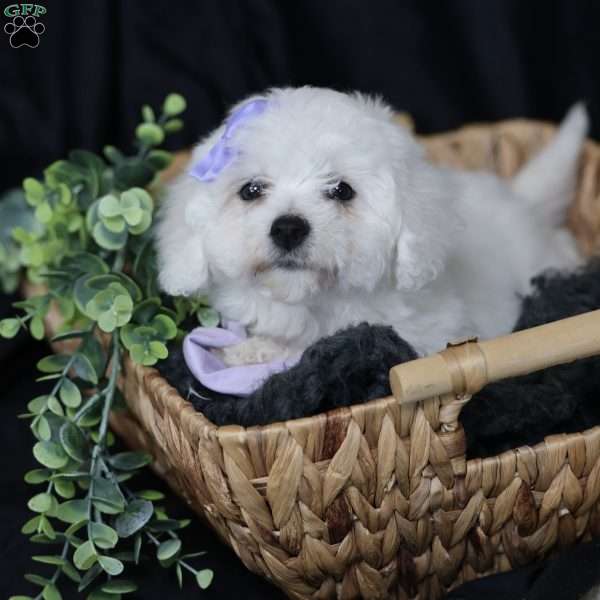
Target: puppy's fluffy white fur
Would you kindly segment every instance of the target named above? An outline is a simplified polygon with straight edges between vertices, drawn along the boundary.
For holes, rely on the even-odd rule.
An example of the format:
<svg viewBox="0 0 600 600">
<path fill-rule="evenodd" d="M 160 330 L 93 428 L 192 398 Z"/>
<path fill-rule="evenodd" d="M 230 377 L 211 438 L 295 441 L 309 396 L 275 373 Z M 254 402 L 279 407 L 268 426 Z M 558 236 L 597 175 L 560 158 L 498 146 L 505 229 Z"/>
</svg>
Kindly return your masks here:
<svg viewBox="0 0 600 600">
<path fill-rule="evenodd" d="M 582 106 L 573 107 L 551 144 L 509 182 L 484 172 L 458 172 L 431 165 L 413 137 L 393 120 L 392 110 L 381 101 L 359 94 L 348 95 L 325 89 L 307 87 L 271 90 L 263 96 L 270 102 L 265 112 L 237 129 L 232 143 L 239 155 L 211 182 L 200 182 L 186 173 L 169 189 L 157 230 L 160 283 L 172 295 L 206 294 L 225 318 L 241 321 L 255 337 L 230 353 L 230 362 L 249 362 L 275 354 L 299 352 L 319 338 L 361 321 L 389 324 L 421 354 L 438 351 L 450 340 L 472 335 L 488 338 L 511 331 L 519 314 L 520 296 L 528 294 L 531 277 L 548 267 L 570 268 L 580 260 L 573 237 L 561 226 L 573 189 L 578 156 L 587 130 L 587 114 Z M 310 224 L 310 232 L 302 245 L 288 253 L 276 247 L 270 235 L 273 221 L 281 215 L 299 215 Z M 345 204 L 328 198 L 326 191 L 340 181 L 348 182 L 357 195 Z M 251 202 L 241 200 L 239 191 L 249 180 L 265 183 L 264 196 Z M 203 158 L 224 132 L 222 125 L 195 148 L 191 164 Z"/>
</svg>

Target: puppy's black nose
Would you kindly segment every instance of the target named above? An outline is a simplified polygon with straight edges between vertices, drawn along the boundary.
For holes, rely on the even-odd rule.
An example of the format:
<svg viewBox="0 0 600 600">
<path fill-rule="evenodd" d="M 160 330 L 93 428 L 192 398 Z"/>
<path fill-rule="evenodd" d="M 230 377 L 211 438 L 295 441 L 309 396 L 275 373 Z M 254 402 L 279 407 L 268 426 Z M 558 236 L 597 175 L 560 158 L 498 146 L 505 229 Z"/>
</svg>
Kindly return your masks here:
<svg viewBox="0 0 600 600">
<path fill-rule="evenodd" d="M 287 251 L 291 251 L 301 245 L 304 240 L 308 235 L 310 231 L 310 224 L 303 218 L 296 215 L 282 215 L 275 220 L 272 224 L 270 235 L 276 246 Z"/>
</svg>

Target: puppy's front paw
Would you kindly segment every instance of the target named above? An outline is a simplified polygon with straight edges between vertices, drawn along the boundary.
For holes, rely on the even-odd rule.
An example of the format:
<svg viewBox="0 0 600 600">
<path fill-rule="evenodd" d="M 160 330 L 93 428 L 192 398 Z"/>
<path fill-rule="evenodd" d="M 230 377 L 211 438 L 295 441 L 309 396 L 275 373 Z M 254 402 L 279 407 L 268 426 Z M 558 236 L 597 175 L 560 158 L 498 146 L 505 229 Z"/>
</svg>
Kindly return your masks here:
<svg viewBox="0 0 600 600">
<path fill-rule="evenodd" d="M 290 356 L 290 350 L 268 338 L 258 336 L 251 337 L 235 345 L 222 348 L 218 353 L 227 366 L 238 366 L 243 365 L 269 362 L 275 360 L 284 360 Z"/>
</svg>

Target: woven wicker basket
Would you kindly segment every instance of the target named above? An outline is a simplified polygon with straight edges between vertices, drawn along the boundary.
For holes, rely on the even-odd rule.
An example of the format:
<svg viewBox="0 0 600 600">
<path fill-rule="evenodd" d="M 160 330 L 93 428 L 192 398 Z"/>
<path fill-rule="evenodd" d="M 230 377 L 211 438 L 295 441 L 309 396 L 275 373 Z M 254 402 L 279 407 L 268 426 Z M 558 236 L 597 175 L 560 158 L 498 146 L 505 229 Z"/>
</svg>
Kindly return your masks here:
<svg viewBox="0 0 600 600">
<path fill-rule="evenodd" d="M 548 554 L 551 550 L 600 534 L 600 426 L 578 434 L 552 436 L 534 447 L 522 447 L 491 458 L 466 461 L 464 433 L 459 420 L 461 407 L 487 382 L 600 353 L 600 310 L 585 315 L 479 344 L 471 342 L 453 346 L 440 354 L 395 367 L 391 372 L 393 396 L 303 419 L 261 427 L 217 427 L 197 412 L 154 370 L 127 363 L 122 385 L 130 411 L 112 416 L 112 426 L 131 446 L 148 449 L 155 457 L 155 469 L 229 544 L 248 568 L 272 581 L 292 598 L 381 598 L 433 600 L 461 582 L 517 567 Z M 423 139 L 433 160 L 456 167 L 492 169 L 504 177 L 515 172 L 527 156 L 541 147 L 553 134 L 553 126 L 520 120 L 489 126 L 471 126 L 452 133 Z M 579 173 L 579 187 L 568 221 L 588 255 L 600 245 L 599 148 L 588 142 Z"/>
</svg>

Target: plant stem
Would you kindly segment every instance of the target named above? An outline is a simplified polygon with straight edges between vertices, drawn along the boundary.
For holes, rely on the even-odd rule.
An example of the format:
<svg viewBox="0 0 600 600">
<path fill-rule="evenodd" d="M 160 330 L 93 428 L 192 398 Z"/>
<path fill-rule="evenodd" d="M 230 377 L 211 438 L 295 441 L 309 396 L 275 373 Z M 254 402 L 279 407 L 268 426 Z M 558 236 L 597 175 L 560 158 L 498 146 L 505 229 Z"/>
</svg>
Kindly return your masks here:
<svg viewBox="0 0 600 600">
<path fill-rule="evenodd" d="M 108 429 L 108 421 L 113 402 L 117 379 L 121 369 L 121 350 L 118 333 L 116 330 L 112 335 L 112 351 L 109 380 L 105 392 L 105 403 L 103 409 L 99 432 L 99 437 L 97 446 L 103 446 L 104 444 Z"/>
<path fill-rule="evenodd" d="M 62 574 L 62 570 L 61 566 L 57 566 L 53 575 L 50 581 L 54 586 Z M 67 538 L 64 543 L 63 548 L 61 554 L 61 559 L 65 560 L 67 556 L 70 545 L 70 542 Z M 43 588 L 42 591 L 32 600 L 43 600 Z"/>
<path fill-rule="evenodd" d="M 102 393 L 104 396 L 104 403 L 99 430 L 98 440 L 94 446 L 92 456 L 89 472 L 91 477 L 90 486 L 87 497 L 88 527 L 88 537 L 91 538 L 89 528 L 92 521 L 92 499 L 94 492 L 94 479 L 97 475 L 99 464 L 99 459 L 104 448 L 108 427 L 108 421 L 113 401 L 117 378 L 121 367 L 121 350 L 118 337 L 118 332 L 112 333 L 112 354 L 110 364 L 110 373 L 109 380 L 106 387 Z"/>
<path fill-rule="evenodd" d="M 111 479 L 121 490 L 127 498 L 129 500 L 135 499 L 135 496 L 126 486 L 119 483 L 114 476 L 109 470 L 108 474 Z M 175 561 L 195 576 L 199 572 L 185 561 L 185 560 L 179 558 Z M 142 532 L 156 547 L 160 546 L 160 540 L 149 531 L 143 530 Z M 170 530 L 166 533 L 173 539 L 180 539 L 177 535 Z"/>
<path fill-rule="evenodd" d="M 123 248 L 119 249 L 115 257 L 112 267 L 111 272 L 122 272 L 125 261 L 125 257 L 126 247 L 124 246 Z"/>
<path fill-rule="evenodd" d="M 20 317 L 18 317 L 18 319 L 22 327 L 26 329 L 25 327 L 25 323 L 30 320 L 35 316 L 33 313 Z"/>
<path fill-rule="evenodd" d="M 185 561 L 185 560 L 179 558 L 175 561 L 195 576 L 199 572 Z M 160 540 L 149 531 L 142 531 L 148 538 L 156 547 L 160 546 Z M 176 535 L 171 532 L 168 532 L 173 539 L 180 539 Z"/>
<path fill-rule="evenodd" d="M 56 396 L 64 380 L 68 375 L 77 357 L 77 352 L 74 352 L 63 369 L 52 390 L 48 396 L 54 397 Z M 33 429 L 41 417 L 48 409 L 46 407 L 31 421 L 30 427 Z M 95 322 L 88 330 L 85 335 L 81 339 L 83 344 L 85 338 L 90 335 L 93 335 L 97 324 Z"/>
<path fill-rule="evenodd" d="M 138 152 L 136 156 L 136 158 L 140 160 L 144 158 L 146 154 L 150 150 L 151 146 L 146 145 L 148 144 L 140 143 L 140 147 Z"/>
<path fill-rule="evenodd" d="M 76 354 L 73 354 L 65 366 L 61 373 L 61 374 L 49 395 L 51 397 L 55 397 L 63 382 L 63 381 L 68 374 L 76 358 Z M 40 412 L 31 422 L 30 427 L 33 430 L 38 422 L 39 420 L 48 409 L 46 405 Z"/>
</svg>

